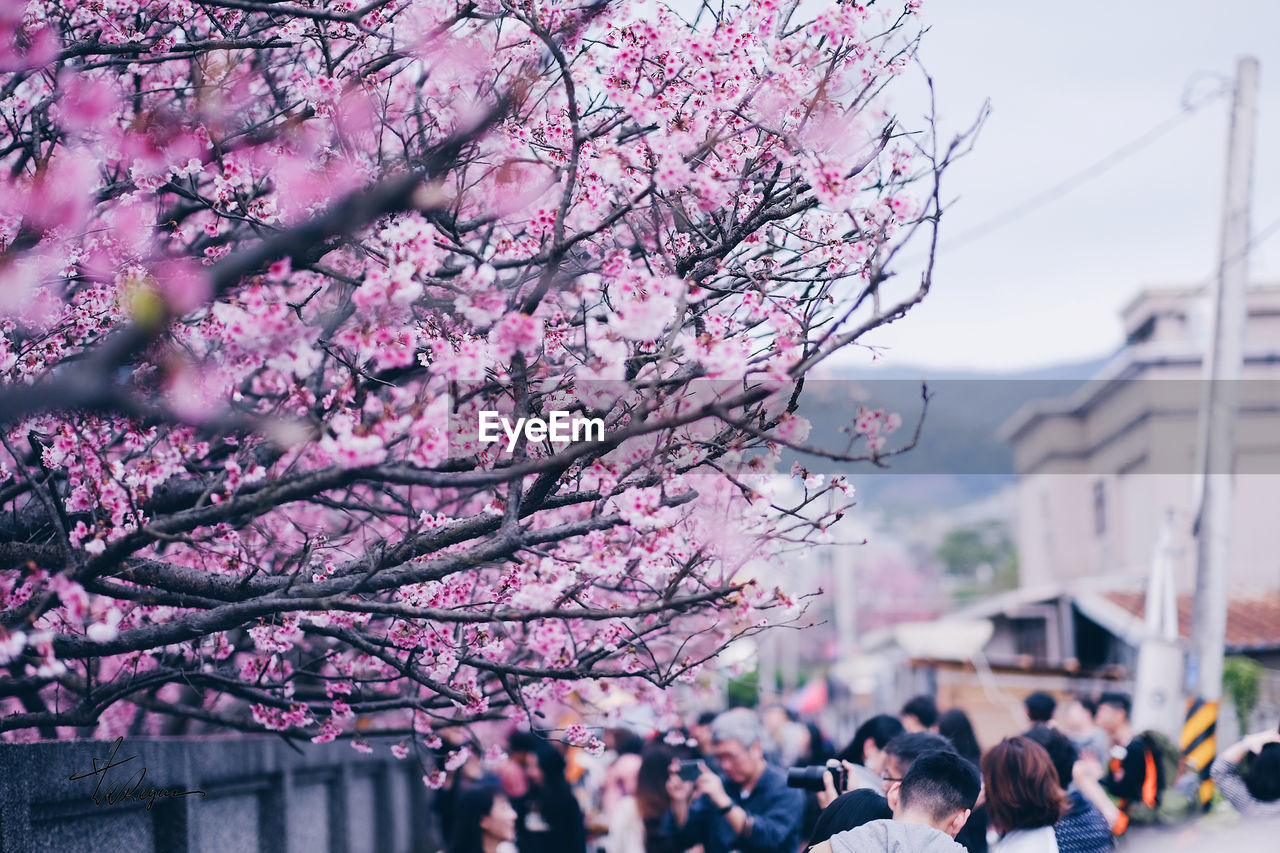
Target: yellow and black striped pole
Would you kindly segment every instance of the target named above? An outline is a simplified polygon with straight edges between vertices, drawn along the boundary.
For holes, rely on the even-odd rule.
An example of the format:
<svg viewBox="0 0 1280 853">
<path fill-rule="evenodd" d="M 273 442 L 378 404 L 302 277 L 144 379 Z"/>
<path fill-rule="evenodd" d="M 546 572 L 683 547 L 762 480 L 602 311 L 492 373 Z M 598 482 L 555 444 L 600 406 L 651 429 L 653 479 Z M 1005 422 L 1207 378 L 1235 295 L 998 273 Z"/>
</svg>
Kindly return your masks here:
<svg viewBox="0 0 1280 853">
<path fill-rule="evenodd" d="M 1209 775 L 1210 767 L 1216 754 L 1216 724 L 1220 702 L 1196 697 L 1190 701 L 1180 742 L 1181 759 L 1186 768 L 1197 773 L 1201 779 L 1198 791 L 1198 800 L 1202 809 L 1207 810 L 1212 799 L 1214 787 Z"/>
</svg>

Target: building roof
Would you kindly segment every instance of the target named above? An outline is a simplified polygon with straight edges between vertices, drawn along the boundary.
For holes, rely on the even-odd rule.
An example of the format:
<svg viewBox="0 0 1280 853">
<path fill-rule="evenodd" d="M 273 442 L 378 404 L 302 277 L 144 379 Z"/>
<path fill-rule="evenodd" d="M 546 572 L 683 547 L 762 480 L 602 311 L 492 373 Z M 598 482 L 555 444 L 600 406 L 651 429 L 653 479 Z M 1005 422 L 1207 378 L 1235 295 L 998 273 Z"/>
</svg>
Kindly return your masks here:
<svg viewBox="0 0 1280 853">
<path fill-rule="evenodd" d="M 1133 587 L 1134 578 L 1090 578 L 1028 587 L 992 595 L 949 615 L 946 619 L 963 620 L 987 619 L 1000 615 L 1015 615 L 1025 607 L 1067 597 L 1081 613 L 1136 649 L 1146 634 L 1145 619 L 1146 590 Z M 1226 650 L 1232 653 L 1280 650 L 1280 591 L 1233 596 L 1228 603 Z M 1192 608 L 1192 595 L 1180 594 L 1176 601 L 1179 635 L 1184 640 L 1189 638 Z"/>
<path fill-rule="evenodd" d="M 953 617 L 939 620 L 904 622 L 862 634 L 862 645 L 869 650 L 881 649 L 894 644 L 910 658 L 961 661 L 966 661 L 979 654 L 992 638 L 994 627 L 990 620 L 984 619 L 961 620 Z"/>
<path fill-rule="evenodd" d="M 1229 598 L 1225 644 L 1228 651 L 1236 652 L 1280 649 L 1280 591 L 1247 597 Z M 1109 591 L 1101 594 L 1107 600 L 1123 609 L 1140 620 L 1145 612 L 1146 593 L 1142 591 Z M 1183 593 L 1177 597 L 1179 635 L 1184 639 L 1189 637 L 1192 611 L 1192 596 Z"/>
<path fill-rule="evenodd" d="M 1192 300 L 1198 297 L 1207 297 L 1211 289 L 1204 282 L 1193 285 L 1170 285 L 1145 287 L 1120 309 L 1120 314 L 1126 333 L 1130 333 L 1153 313 L 1161 309 L 1185 309 Z M 1261 283 L 1252 282 L 1247 286 L 1248 306 L 1251 312 L 1272 309 L 1280 296 L 1280 283 L 1272 282 Z"/>
<path fill-rule="evenodd" d="M 1151 371 L 1162 368 L 1198 368 L 1203 358 L 1204 343 L 1189 339 L 1175 339 L 1125 345 L 1092 377 L 1066 397 L 1038 399 L 1027 402 L 998 428 L 997 435 L 1002 441 L 1016 444 L 1031 430 L 1046 420 L 1057 418 L 1083 418 L 1105 397 L 1115 392 L 1121 384 L 1150 375 Z M 1136 295 L 1121 311 L 1127 336 L 1152 314 L 1186 305 L 1193 299 L 1207 291 L 1202 285 L 1148 288 Z M 1280 283 L 1252 283 L 1247 290 L 1248 316 L 1271 316 L 1280 311 Z M 1269 340 L 1247 345 L 1244 355 L 1245 365 L 1273 364 L 1280 355 L 1276 342 Z"/>
</svg>

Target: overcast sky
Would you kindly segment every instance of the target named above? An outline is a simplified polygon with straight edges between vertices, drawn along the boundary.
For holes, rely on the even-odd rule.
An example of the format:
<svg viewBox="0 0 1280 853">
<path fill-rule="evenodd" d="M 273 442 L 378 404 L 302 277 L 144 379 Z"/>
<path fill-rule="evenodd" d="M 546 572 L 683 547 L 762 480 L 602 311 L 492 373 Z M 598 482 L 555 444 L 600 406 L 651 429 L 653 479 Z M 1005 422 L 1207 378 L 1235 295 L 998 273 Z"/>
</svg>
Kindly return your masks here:
<svg viewBox="0 0 1280 853">
<path fill-rule="evenodd" d="M 1198 97 L 1226 84 L 1241 54 L 1261 60 L 1252 224 L 1254 233 L 1280 219 L 1280 1 L 1221 0 L 1211 4 L 1186 0 L 1076 0 L 1070 4 L 1013 0 L 926 0 L 923 15 L 932 28 L 924 39 L 920 54 L 935 83 L 942 128 L 948 137 L 972 120 L 988 97 L 993 109 L 971 156 L 956 165 L 943 187 L 956 202 L 947 212 L 932 294 L 903 320 L 865 340 L 886 347 L 886 362 L 939 367 L 1014 370 L 1106 355 L 1122 343 L 1118 310 L 1144 286 L 1203 282 L 1215 266 L 1218 251 L 1230 97 L 1220 98 L 1138 153 L 1060 199 L 985 236 L 947 246 L 949 239 L 1015 206 L 1131 142 L 1177 113 L 1185 90 Z M 1252 280 L 1280 282 L 1280 230 L 1251 254 Z M 903 114 L 921 111 L 909 97 L 898 101 Z"/>
</svg>

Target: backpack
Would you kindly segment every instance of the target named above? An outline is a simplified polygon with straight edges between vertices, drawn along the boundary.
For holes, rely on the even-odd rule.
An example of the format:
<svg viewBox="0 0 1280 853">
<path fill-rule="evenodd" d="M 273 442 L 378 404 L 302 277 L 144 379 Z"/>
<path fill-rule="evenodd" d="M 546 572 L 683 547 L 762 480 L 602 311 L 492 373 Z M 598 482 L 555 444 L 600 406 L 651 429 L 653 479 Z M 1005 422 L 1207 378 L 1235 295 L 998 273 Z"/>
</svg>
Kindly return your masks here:
<svg viewBox="0 0 1280 853">
<path fill-rule="evenodd" d="M 1139 734 L 1150 759 L 1149 767 L 1153 766 L 1156 772 L 1155 805 L 1141 801 L 1130 803 L 1127 810 L 1131 822 L 1135 824 L 1149 824 L 1174 822 L 1192 814 L 1195 810 L 1194 799 L 1187 794 L 1185 787 L 1172 784 L 1178 777 L 1178 751 L 1170 739 L 1162 733 L 1148 729 Z"/>
<path fill-rule="evenodd" d="M 1139 734 L 1153 753 L 1157 767 L 1158 783 L 1158 789 L 1162 792 L 1167 790 L 1171 782 L 1178 777 L 1179 751 L 1170 738 L 1160 732 L 1153 730 L 1148 730 Z"/>
</svg>

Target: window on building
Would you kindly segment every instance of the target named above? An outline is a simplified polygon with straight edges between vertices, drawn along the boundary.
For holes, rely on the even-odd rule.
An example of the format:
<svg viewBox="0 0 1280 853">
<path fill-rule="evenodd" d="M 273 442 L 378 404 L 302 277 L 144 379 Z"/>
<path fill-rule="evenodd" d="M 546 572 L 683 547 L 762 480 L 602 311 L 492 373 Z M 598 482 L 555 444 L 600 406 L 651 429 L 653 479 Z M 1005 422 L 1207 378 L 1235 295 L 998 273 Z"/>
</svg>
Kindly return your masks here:
<svg viewBox="0 0 1280 853">
<path fill-rule="evenodd" d="M 1131 346 L 1143 343 L 1151 340 L 1154 335 L 1156 324 L 1156 317 L 1153 315 L 1149 317 L 1129 335 L 1126 341 L 1126 345 Z"/>
<path fill-rule="evenodd" d="M 1075 641 L 1074 656 L 1085 670 L 1094 669 L 1121 662 L 1120 651 L 1121 643 L 1112 633 L 1073 608 L 1073 634 Z"/>
<path fill-rule="evenodd" d="M 1022 617 L 1010 619 L 1010 627 L 1013 638 L 1015 654 L 1029 656 L 1039 663 L 1044 663 L 1047 658 L 1047 623 L 1043 617 Z"/>
</svg>

